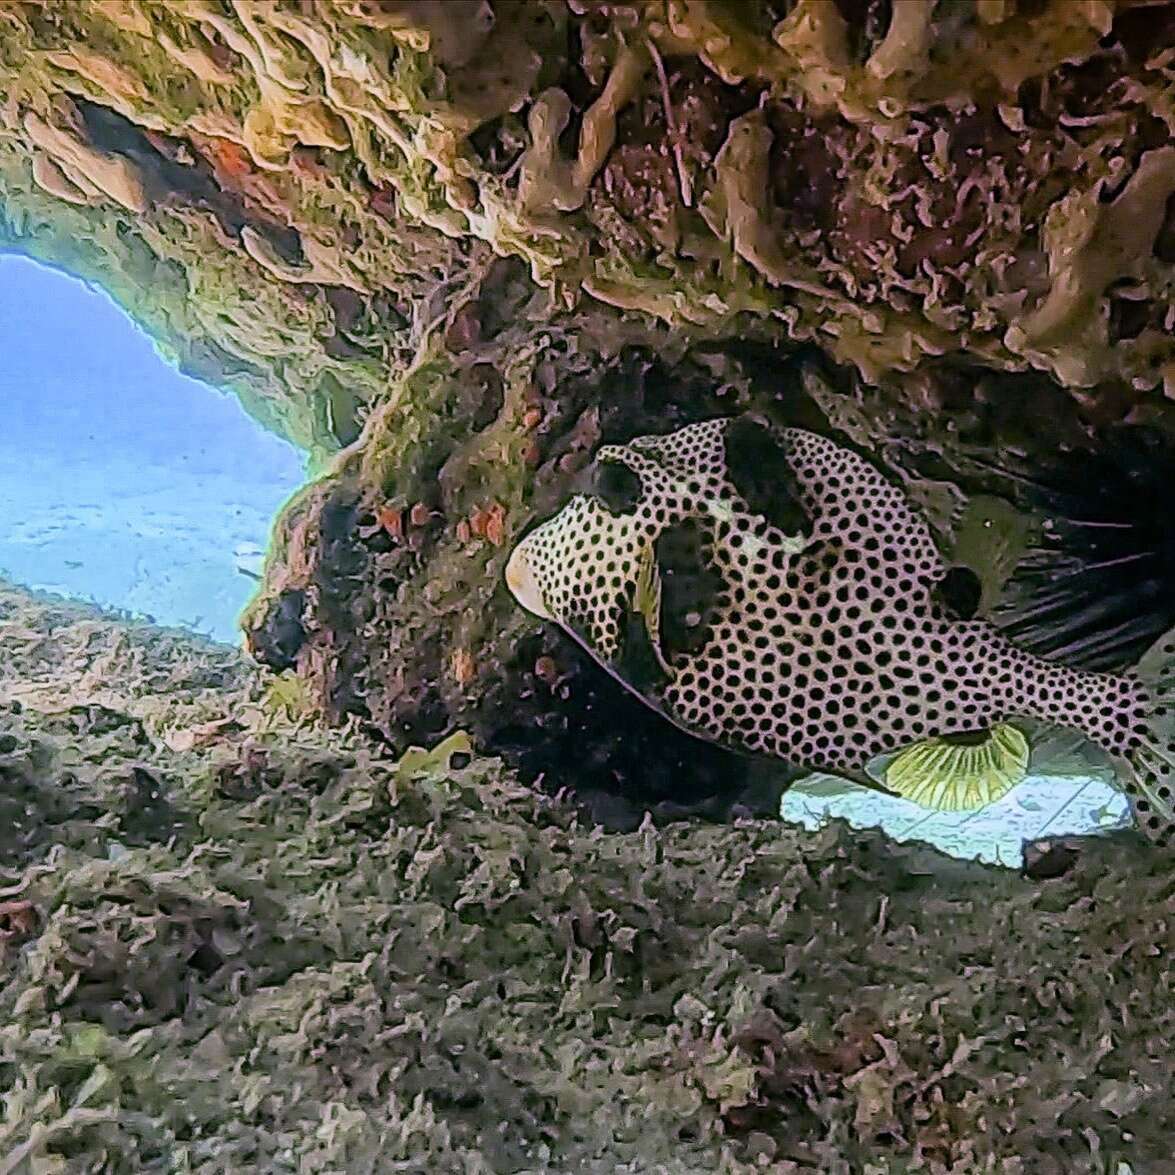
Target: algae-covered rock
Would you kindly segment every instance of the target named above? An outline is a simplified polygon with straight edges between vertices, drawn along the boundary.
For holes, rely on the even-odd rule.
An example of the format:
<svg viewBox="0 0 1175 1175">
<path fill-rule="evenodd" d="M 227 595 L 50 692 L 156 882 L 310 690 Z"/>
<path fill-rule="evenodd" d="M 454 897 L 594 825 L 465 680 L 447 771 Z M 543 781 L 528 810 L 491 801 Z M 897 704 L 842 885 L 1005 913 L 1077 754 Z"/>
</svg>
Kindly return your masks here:
<svg viewBox="0 0 1175 1175">
<path fill-rule="evenodd" d="M 994 496 L 1026 520 L 1028 556 L 987 592 L 1025 644 L 1117 666 L 1175 618 L 1164 583 L 1170 527 L 1146 505 L 1172 448 L 1173 8 L 1132 0 L 902 0 L 663 0 L 633 4 L 570 0 L 347 0 L 311 5 L 285 0 L 48 0 L 0 6 L 0 241 L 107 286 L 185 370 L 233 391 L 260 421 L 307 450 L 318 478 L 284 512 L 261 592 L 244 620 L 251 650 L 276 669 L 298 672 L 324 714 L 356 719 L 399 744 L 462 725 L 551 786 L 627 791 L 688 806 L 719 789 L 756 807 L 775 797 L 745 780 L 747 766 L 687 741 L 632 706 L 568 644 L 519 615 L 498 582 L 505 551 L 527 524 L 561 500 L 597 444 L 748 406 L 858 442 L 903 482 L 951 544 L 966 496 Z M 1082 522 L 1135 523 L 1123 550 Z M 1061 598 L 1040 599 L 1060 557 L 1069 573 Z"/>
<path fill-rule="evenodd" d="M 0 585 L 0 1159 L 8 1172 L 326 1171 L 452 1173 L 784 1171 L 1046 1171 L 1163 1170 L 1175 1124 L 1169 1090 L 1172 917 L 1169 868 L 1126 835 L 1084 845 L 1052 880 L 1030 880 L 834 825 L 816 836 L 770 821 L 607 834 L 578 822 L 574 808 L 524 787 L 500 761 L 472 755 L 463 733 L 399 757 L 355 730 L 327 726 L 272 700 L 263 674 L 232 651 Z"/>
</svg>

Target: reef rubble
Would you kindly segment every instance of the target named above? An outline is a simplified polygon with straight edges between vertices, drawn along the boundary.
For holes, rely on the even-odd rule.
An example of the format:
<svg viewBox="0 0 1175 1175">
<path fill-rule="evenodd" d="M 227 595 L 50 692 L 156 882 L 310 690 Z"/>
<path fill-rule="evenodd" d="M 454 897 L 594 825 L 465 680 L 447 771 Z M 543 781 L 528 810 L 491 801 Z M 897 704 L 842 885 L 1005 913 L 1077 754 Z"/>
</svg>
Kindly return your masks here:
<svg viewBox="0 0 1175 1175">
<path fill-rule="evenodd" d="M 603 834 L 564 800 L 543 796 L 456 733 L 435 748 L 397 755 L 356 728 L 317 721 L 295 679 L 268 676 L 231 649 L 0 584 L 0 1171 L 24 1173 L 290 1171 L 518 1173 L 879 1172 L 1091 1172 L 1165 1170 L 1175 1123 L 1169 1089 L 1175 911 L 1169 867 L 1126 833 L 1035 856 L 1025 877 L 834 825 L 817 834 L 760 820 Z"/>
</svg>

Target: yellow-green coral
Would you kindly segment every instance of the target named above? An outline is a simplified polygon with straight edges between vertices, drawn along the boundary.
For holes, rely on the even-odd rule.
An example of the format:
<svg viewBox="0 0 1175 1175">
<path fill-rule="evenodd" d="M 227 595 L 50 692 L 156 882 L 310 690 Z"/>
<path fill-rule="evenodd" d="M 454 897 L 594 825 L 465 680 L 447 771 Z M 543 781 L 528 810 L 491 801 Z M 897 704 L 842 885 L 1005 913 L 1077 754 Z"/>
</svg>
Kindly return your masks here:
<svg viewBox="0 0 1175 1175">
<path fill-rule="evenodd" d="M 264 724 L 269 725 L 279 720 L 296 723 L 318 713 L 312 694 L 304 680 L 288 670 L 272 677 L 266 682 L 260 703 Z"/>
</svg>

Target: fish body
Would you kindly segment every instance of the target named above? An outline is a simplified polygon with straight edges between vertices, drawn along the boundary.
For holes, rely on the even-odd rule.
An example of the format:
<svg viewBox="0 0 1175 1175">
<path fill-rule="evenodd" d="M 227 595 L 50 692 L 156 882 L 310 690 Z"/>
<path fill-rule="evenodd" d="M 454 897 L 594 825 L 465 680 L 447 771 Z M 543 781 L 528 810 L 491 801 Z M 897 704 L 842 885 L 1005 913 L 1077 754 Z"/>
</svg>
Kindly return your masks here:
<svg viewBox="0 0 1175 1175">
<path fill-rule="evenodd" d="M 784 759 L 799 767 L 836 772 L 913 798 L 937 795 L 937 807 L 977 805 L 947 800 L 926 772 L 947 760 L 962 775 L 956 792 L 996 798 L 1026 772 L 1025 740 L 1013 732 L 1038 724 L 1075 730 L 1108 753 L 1145 829 L 1158 837 L 1175 822 L 1171 801 L 1175 760 L 1175 700 L 1167 710 L 1168 677 L 1175 641 L 1162 641 L 1132 674 L 1091 673 L 1040 659 L 1016 647 L 989 622 L 961 615 L 944 589 L 951 571 L 927 524 L 901 491 L 860 455 L 814 433 L 719 418 L 599 450 L 598 465 L 624 467 L 640 486 L 617 509 L 591 493 L 576 494 L 561 512 L 528 534 L 511 555 L 506 580 L 523 606 L 569 630 L 595 658 L 645 701 L 687 732 L 742 752 Z M 985 752 L 955 745 L 987 742 Z"/>
</svg>

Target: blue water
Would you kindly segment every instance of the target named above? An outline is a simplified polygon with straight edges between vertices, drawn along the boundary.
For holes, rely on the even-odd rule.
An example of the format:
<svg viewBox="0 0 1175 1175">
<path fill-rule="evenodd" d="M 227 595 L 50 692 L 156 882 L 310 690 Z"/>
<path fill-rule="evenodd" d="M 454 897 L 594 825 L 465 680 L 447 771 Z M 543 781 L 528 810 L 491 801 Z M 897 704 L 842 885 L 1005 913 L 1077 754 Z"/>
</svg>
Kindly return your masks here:
<svg viewBox="0 0 1175 1175">
<path fill-rule="evenodd" d="M 256 584 L 245 572 L 258 570 L 274 514 L 306 477 L 301 453 L 257 426 L 233 398 L 178 373 L 157 354 L 150 339 L 103 293 L 21 257 L 1 256 L 0 273 L 0 572 L 19 583 L 126 610 L 235 644 L 240 639 L 235 620 Z"/>
</svg>

